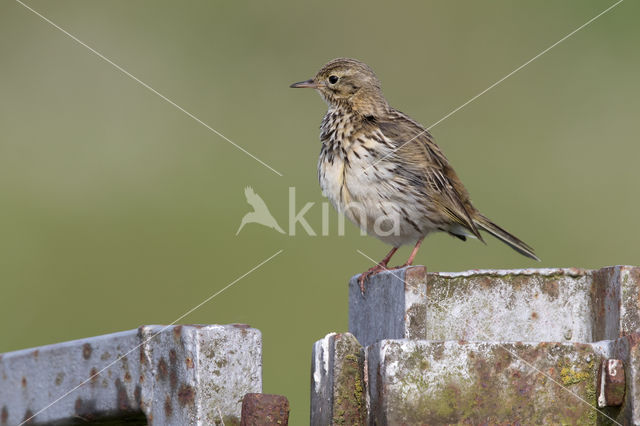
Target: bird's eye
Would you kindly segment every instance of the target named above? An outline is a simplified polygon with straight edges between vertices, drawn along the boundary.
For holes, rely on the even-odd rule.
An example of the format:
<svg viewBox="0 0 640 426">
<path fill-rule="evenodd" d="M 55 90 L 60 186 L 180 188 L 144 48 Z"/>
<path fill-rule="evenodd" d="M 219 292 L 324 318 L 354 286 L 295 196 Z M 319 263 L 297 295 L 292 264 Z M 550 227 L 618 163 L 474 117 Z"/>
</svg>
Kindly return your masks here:
<svg viewBox="0 0 640 426">
<path fill-rule="evenodd" d="M 328 79 L 330 84 L 334 84 L 337 83 L 337 82 L 339 78 L 337 76 L 333 75 L 331 75 Z"/>
</svg>

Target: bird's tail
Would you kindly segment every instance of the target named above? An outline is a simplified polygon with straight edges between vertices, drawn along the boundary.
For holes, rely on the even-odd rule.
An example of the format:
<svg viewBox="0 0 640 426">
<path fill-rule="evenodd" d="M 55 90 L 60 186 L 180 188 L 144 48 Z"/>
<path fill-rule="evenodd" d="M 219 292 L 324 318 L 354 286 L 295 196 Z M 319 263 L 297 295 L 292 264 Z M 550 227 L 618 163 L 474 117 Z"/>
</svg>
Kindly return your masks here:
<svg viewBox="0 0 640 426">
<path fill-rule="evenodd" d="M 534 260 L 541 261 L 535 254 L 533 248 L 491 221 L 486 217 L 478 213 L 474 218 L 474 222 L 477 227 L 489 233 L 509 246 L 519 253 Z"/>
</svg>

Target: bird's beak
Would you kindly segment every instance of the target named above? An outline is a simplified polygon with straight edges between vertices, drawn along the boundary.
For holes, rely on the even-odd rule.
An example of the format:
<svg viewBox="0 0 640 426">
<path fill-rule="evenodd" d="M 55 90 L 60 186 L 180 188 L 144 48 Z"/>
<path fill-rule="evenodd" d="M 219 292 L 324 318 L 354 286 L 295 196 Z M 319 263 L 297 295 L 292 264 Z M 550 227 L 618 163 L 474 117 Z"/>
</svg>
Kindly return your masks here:
<svg viewBox="0 0 640 426">
<path fill-rule="evenodd" d="M 291 88 L 314 88 L 314 89 L 319 87 L 317 83 L 312 79 L 309 79 L 309 80 L 298 82 L 290 85 Z"/>
</svg>

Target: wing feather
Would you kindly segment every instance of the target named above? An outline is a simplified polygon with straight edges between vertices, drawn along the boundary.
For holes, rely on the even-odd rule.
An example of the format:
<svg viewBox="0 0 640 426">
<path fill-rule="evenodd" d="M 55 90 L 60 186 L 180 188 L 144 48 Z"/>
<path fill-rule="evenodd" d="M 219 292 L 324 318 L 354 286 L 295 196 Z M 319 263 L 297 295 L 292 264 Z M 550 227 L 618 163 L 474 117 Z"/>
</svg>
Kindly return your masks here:
<svg viewBox="0 0 640 426">
<path fill-rule="evenodd" d="M 460 181 L 457 175 L 440 149 L 435 143 L 430 133 L 419 124 L 404 114 L 396 110 L 392 110 L 386 118 L 377 118 L 376 122 L 386 139 L 390 141 L 396 150 L 393 156 L 394 160 L 402 163 L 404 169 L 416 174 L 420 177 L 430 201 L 436 204 L 445 218 L 468 229 L 472 234 L 482 241 L 483 240 L 474 222 L 473 217 L 475 210 L 470 201 L 468 193 Z"/>
</svg>

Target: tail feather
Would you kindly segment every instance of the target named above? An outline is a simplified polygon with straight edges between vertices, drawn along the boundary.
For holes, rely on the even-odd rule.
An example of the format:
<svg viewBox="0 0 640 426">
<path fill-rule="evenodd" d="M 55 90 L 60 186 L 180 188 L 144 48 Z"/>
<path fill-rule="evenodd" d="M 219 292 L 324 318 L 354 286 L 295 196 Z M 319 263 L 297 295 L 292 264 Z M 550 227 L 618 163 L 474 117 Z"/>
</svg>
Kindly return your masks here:
<svg viewBox="0 0 640 426">
<path fill-rule="evenodd" d="M 534 260 L 541 261 L 534 253 L 534 249 L 490 220 L 486 217 L 482 215 L 478 215 L 474 218 L 474 222 L 478 228 L 489 233 L 503 242 L 519 253 Z"/>
</svg>

